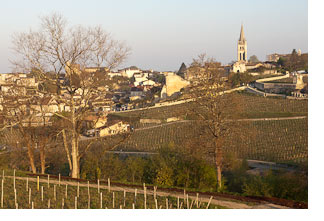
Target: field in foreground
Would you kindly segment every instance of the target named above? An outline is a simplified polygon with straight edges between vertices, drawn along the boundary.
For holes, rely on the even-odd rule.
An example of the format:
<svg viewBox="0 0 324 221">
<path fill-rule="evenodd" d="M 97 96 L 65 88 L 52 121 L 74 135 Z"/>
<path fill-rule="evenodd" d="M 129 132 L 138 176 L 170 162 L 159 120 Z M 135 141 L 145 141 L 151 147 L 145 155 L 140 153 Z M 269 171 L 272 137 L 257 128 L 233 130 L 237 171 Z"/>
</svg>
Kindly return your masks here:
<svg viewBox="0 0 324 221">
<path fill-rule="evenodd" d="M 99 193 L 97 188 L 90 187 L 88 193 L 88 186 L 79 186 L 79 196 L 78 198 L 78 187 L 76 186 L 66 184 L 66 182 L 62 181 L 61 185 L 44 182 L 40 182 L 39 191 L 37 191 L 37 183 L 29 181 L 29 182 L 16 177 L 14 185 L 14 179 L 11 177 L 6 177 L 4 181 L 3 192 L 3 209 L 13 209 L 17 208 L 22 209 L 77 209 L 133 209 L 133 205 L 135 209 L 177 209 L 179 204 L 180 209 L 190 208 L 195 209 L 206 209 L 208 204 L 208 209 L 213 209 L 226 208 L 224 207 L 206 203 L 199 200 L 193 200 L 190 198 L 184 199 L 172 197 L 170 196 L 160 196 L 156 195 L 156 199 L 153 195 L 146 194 L 146 207 L 145 204 L 144 193 L 137 193 L 135 198 L 135 188 L 133 192 L 122 191 L 109 191 L 107 186 L 99 188 Z M 16 189 L 16 199 L 15 197 L 15 193 L 14 189 Z M 42 188 L 43 190 L 43 200 L 42 197 Z"/>
</svg>

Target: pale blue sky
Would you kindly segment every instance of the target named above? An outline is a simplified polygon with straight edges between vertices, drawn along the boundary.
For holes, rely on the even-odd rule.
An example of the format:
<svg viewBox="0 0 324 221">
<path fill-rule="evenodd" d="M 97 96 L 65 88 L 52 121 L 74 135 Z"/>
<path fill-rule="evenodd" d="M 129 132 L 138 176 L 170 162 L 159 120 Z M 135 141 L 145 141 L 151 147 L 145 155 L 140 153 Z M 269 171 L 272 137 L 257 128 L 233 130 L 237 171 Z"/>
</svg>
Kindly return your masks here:
<svg viewBox="0 0 324 221">
<path fill-rule="evenodd" d="M 0 73 L 11 72 L 9 59 L 14 57 L 10 49 L 12 34 L 16 32 L 28 31 L 29 28 L 37 28 L 39 24 L 39 16 L 48 14 L 52 12 L 59 12 L 67 18 L 70 24 L 100 25 L 112 34 L 116 39 L 124 41 L 132 48 L 132 54 L 123 66 L 135 65 L 143 69 L 153 69 L 162 71 L 171 70 L 177 70 L 182 62 L 188 64 L 199 54 L 204 53 L 225 64 L 236 59 L 236 46 L 239 35 L 241 23 L 243 22 L 245 34 L 248 44 L 248 57 L 254 54 L 261 60 L 265 60 L 266 55 L 272 53 L 290 53 L 294 48 L 301 49 L 303 53 L 308 51 L 308 9 L 306 0 L 197 0 L 77 0 L 12 0 L 8 1 L 1 1 L 0 26 L 1 33 L 0 38 Z"/>
</svg>

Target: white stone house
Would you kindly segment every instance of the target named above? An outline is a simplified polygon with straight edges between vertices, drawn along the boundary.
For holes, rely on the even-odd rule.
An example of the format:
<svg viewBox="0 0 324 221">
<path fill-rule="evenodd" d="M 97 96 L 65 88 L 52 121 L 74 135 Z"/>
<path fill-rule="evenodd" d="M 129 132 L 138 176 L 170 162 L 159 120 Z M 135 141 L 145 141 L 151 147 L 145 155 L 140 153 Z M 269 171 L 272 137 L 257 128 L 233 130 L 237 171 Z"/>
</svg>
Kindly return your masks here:
<svg viewBox="0 0 324 221">
<path fill-rule="evenodd" d="M 135 66 L 131 66 L 131 67 L 120 70 L 118 71 L 122 74 L 121 75 L 129 78 L 134 77 L 132 76 L 136 73 L 138 73 L 143 72 L 140 69 Z"/>
<path fill-rule="evenodd" d="M 130 130 L 130 125 L 121 121 L 119 121 L 109 126 L 99 129 L 99 136 L 102 137 L 107 136 L 114 135 L 122 133 L 124 133 Z"/>
<path fill-rule="evenodd" d="M 151 80 L 145 80 L 147 81 L 143 81 L 142 84 L 144 86 L 154 86 L 155 85 L 155 81 Z"/>
<path fill-rule="evenodd" d="M 143 82 L 148 80 L 148 73 L 136 73 L 133 75 L 135 80 L 134 85 L 135 86 L 143 85 L 142 84 Z"/>
</svg>

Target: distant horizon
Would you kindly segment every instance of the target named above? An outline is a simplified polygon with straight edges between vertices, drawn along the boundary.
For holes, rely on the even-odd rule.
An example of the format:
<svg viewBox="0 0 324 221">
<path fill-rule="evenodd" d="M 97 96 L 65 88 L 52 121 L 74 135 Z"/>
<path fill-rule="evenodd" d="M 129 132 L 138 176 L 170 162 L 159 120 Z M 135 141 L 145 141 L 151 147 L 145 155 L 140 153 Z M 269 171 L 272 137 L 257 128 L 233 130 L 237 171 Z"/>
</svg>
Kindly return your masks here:
<svg viewBox="0 0 324 221">
<path fill-rule="evenodd" d="M 241 24 L 243 24 L 247 45 L 247 58 L 255 54 L 261 62 L 266 60 L 266 55 L 275 53 L 288 54 L 294 49 L 301 49 L 302 53 L 308 53 L 308 0 L 288 0 L 284 1 L 274 0 L 270 2 L 263 0 L 248 0 L 243 3 L 239 0 L 221 1 L 203 0 L 205 1 L 183 0 L 149 1 L 145 0 L 133 1 L 128 0 L 118 1 L 70 1 L 56 0 L 55 5 L 47 1 L 35 0 L 25 1 L 13 0 L 2 3 L 2 13 L 0 17 L 3 22 L 0 26 L 2 33 L 0 37 L 0 73 L 11 73 L 12 71 L 9 59 L 14 59 L 14 53 L 10 50 L 12 35 L 17 32 L 27 32 L 29 28 L 37 29 L 40 23 L 39 16 L 48 15 L 54 12 L 62 14 L 68 21 L 70 26 L 81 24 L 87 26 L 101 25 L 104 29 L 111 33 L 115 39 L 125 42 L 132 50 L 128 60 L 117 68 L 119 69 L 134 66 L 147 70 L 152 69 L 158 71 L 177 71 L 183 62 L 188 65 L 200 54 L 204 53 L 225 65 L 237 60 L 236 53 Z"/>
</svg>

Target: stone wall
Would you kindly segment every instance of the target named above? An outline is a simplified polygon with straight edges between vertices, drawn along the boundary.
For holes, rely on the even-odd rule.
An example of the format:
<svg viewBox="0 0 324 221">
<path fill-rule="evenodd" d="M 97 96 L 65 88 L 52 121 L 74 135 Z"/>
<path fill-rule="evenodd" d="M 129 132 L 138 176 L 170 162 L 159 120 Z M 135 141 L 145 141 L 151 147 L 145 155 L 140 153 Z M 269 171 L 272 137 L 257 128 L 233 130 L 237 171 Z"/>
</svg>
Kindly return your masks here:
<svg viewBox="0 0 324 221">
<path fill-rule="evenodd" d="M 151 123 L 160 124 L 162 121 L 159 119 L 140 119 L 140 123 L 144 123 L 142 124 L 146 123 L 148 124 Z"/>
<path fill-rule="evenodd" d="M 256 82 L 260 82 L 273 81 L 281 79 L 288 78 L 289 76 L 289 74 L 285 74 L 287 75 L 273 77 L 269 78 L 267 78 L 256 80 Z"/>
<path fill-rule="evenodd" d="M 273 83 L 265 83 L 264 87 L 264 91 L 268 93 L 285 93 L 287 91 L 294 90 L 296 89 L 296 85 L 294 84 L 289 84 Z"/>
<path fill-rule="evenodd" d="M 171 122 L 178 121 L 181 119 L 177 117 L 170 117 L 172 118 L 167 118 L 167 122 Z"/>
<path fill-rule="evenodd" d="M 255 87 L 258 89 L 267 93 L 286 93 L 290 91 L 298 90 L 302 89 L 305 85 L 302 79 L 303 79 L 303 76 L 301 75 L 295 75 L 294 78 L 293 83 L 266 83 L 269 81 L 273 81 L 282 79 L 290 77 L 289 76 L 289 74 L 287 74 L 283 76 L 269 78 L 257 80 L 255 83 Z"/>
</svg>

